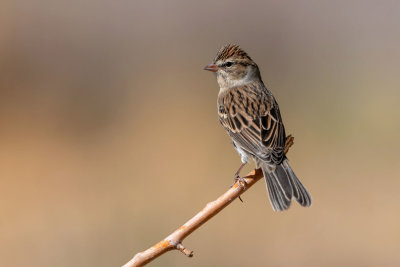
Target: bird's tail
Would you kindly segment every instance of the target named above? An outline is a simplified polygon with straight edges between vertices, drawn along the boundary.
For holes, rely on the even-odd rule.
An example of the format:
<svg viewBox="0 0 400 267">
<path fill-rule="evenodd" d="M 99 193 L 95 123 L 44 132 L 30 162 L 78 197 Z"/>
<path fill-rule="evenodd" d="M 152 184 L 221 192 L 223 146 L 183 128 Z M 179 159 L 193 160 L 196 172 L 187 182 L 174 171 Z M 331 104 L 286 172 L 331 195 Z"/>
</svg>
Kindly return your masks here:
<svg viewBox="0 0 400 267">
<path fill-rule="evenodd" d="M 286 158 L 281 164 L 276 166 L 275 170 L 272 170 L 265 164 L 261 166 L 267 186 L 270 200 L 272 206 L 275 211 L 282 211 L 288 209 L 290 206 L 292 197 L 294 197 L 300 205 L 306 207 L 310 206 L 312 201 L 311 196 L 306 189 L 299 180 L 291 168 Z"/>
</svg>

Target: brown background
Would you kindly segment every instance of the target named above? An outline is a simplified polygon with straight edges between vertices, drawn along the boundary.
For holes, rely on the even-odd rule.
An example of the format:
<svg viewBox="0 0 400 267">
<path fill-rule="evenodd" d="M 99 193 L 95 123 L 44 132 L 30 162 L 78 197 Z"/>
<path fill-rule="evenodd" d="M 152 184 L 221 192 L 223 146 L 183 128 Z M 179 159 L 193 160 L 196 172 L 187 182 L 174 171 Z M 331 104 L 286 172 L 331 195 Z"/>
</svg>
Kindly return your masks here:
<svg viewBox="0 0 400 267">
<path fill-rule="evenodd" d="M 218 122 L 216 112 L 217 83 L 212 74 L 201 70 L 213 58 L 221 45 L 231 42 L 240 44 L 260 66 L 264 81 L 278 99 L 287 131 L 295 136 L 295 145 L 289 153 L 290 164 L 313 195 L 314 205 L 305 210 L 296 204 L 287 212 L 274 214 L 268 201 L 264 183 L 260 182 L 243 196 L 244 203 L 236 201 L 186 240 L 185 244 L 195 251 L 195 258 L 188 259 L 176 252 L 167 253 L 150 266 L 400 266 L 399 132 L 400 128 L 400 1 L 254 1 L 66 1 L 1 1 L 0 13 L 0 266 L 120 266 L 134 255 L 167 235 L 228 188 L 240 161 L 226 134 Z"/>
</svg>

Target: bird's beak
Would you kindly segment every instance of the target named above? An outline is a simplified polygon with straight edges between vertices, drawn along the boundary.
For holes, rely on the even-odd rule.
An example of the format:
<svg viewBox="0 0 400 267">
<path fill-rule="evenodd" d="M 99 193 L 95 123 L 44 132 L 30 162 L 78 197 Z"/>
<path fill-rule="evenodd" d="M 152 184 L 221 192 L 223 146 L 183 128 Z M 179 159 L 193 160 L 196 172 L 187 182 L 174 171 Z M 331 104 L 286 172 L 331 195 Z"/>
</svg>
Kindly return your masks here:
<svg viewBox="0 0 400 267">
<path fill-rule="evenodd" d="M 213 72 L 217 72 L 219 69 L 219 68 L 216 64 L 212 63 L 208 65 L 203 69 L 206 70 Z"/>
</svg>

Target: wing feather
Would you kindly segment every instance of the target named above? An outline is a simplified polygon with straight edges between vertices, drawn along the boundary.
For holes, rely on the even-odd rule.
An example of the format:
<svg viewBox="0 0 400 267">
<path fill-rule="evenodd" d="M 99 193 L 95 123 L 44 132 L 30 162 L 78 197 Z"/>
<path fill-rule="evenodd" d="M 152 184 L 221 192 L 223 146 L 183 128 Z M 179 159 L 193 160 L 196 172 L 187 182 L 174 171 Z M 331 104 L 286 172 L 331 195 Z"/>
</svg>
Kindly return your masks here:
<svg viewBox="0 0 400 267">
<path fill-rule="evenodd" d="M 218 100 L 219 110 L 219 118 L 220 122 L 235 142 L 238 145 L 249 154 L 265 162 L 272 164 L 279 164 L 284 160 L 285 131 L 277 102 L 269 91 L 261 84 L 257 83 L 253 83 L 247 85 L 233 88 L 227 93 L 220 95 Z"/>
</svg>

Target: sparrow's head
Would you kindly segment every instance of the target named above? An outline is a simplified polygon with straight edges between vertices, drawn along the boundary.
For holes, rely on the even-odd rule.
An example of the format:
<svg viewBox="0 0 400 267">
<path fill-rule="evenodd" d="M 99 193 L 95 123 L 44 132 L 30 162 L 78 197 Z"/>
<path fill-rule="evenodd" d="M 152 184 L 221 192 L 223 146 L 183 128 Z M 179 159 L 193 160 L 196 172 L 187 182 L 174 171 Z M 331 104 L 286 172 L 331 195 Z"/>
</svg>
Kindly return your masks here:
<svg viewBox="0 0 400 267">
<path fill-rule="evenodd" d="M 204 69 L 217 73 L 217 80 L 219 85 L 221 89 L 226 89 L 246 84 L 247 83 L 261 80 L 261 79 L 257 64 L 248 56 L 246 52 L 237 45 L 228 44 L 228 45 L 223 46 L 217 54 L 213 62 L 205 67 Z"/>
</svg>

